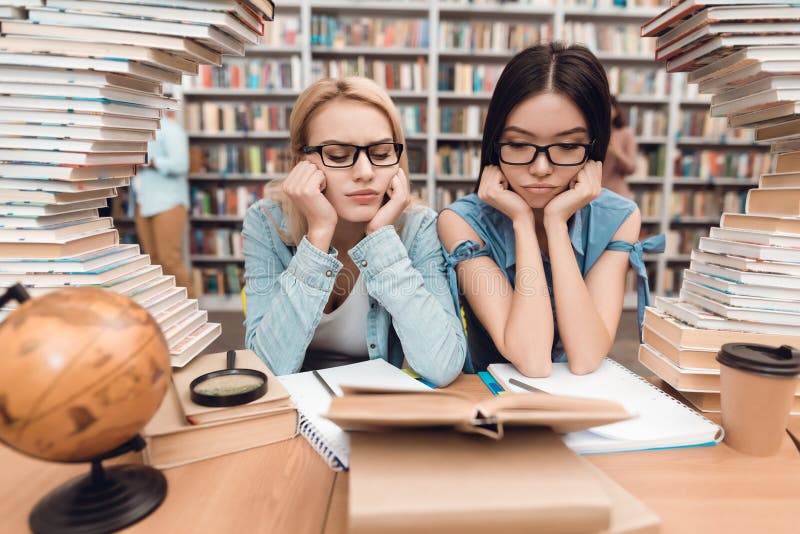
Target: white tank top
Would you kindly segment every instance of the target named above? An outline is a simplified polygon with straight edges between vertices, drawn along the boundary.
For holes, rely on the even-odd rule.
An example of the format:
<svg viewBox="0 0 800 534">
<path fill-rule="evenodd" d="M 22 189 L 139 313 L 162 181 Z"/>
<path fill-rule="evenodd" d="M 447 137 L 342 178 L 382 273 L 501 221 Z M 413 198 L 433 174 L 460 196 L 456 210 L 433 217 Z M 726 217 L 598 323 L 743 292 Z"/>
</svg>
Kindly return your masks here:
<svg viewBox="0 0 800 534">
<path fill-rule="evenodd" d="M 365 360 L 369 357 L 366 338 L 367 324 L 367 315 L 369 311 L 369 298 L 363 275 L 359 275 L 349 295 L 341 305 L 329 314 L 323 314 L 308 348 L 309 351 L 333 354 L 344 357 L 353 361 Z M 309 368 L 317 368 L 316 364 Z"/>
</svg>

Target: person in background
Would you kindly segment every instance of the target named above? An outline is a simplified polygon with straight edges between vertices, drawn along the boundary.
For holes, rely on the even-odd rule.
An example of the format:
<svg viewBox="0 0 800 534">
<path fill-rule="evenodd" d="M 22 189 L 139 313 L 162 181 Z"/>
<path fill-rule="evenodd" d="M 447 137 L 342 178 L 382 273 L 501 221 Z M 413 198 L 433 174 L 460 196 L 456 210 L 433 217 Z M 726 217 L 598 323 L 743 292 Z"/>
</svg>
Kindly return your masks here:
<svg viewBox="0 0 800 534">
<path fill-rule="evenodd" d="M 450 383 L 461 371 L 466 355 L 466 340 L 449 292 L 442 251 L 436 232 L 436 213 L 426 207 L 412 203 L 403 135 L 397 110 L 384 90 L 367 78 L 338 79 L 322 79 L 309 86 L 297 99 L 290 118 L 290 144 L 294 166 L 285 180 L 271 183 L 263 199 L 248 208 L 243 227 L 247 311 L 245 343 L 278 375 L 381 358 L 400 368 L 405 361 L 413 370 L 439 387 Z"/>
<path fill-rule="evenodd" d="M 184 259 L 183 242 L 187 227 L 189 196 L 187 176 L 189 168 L 189 152 L 188 137 L 182 126 L 174 120 L 174 115 L 170 114 L 161 120 L 161 127 L 156 134 L 156 139 L 148 144 L 148 164 L 140 167 L 133 181 L 132 190 L 135 203 L 135 223 L 137 235 L 144 252 L 150 255 L 151 263 L 161 265 L 165 274 L 175 275 L 177 286 L 186 288 L 190 299 L 195 295 Z"/>
<path fill-rule="evenodd" d="M 602 186 L 626 198 L 633 199 L 633 195 L 625 179 L 629 175 L 633 174 L 636 168 L 637 143 L 635 135 L 627 123 L 626 119 L 617 99 L 611 95 L 611 132 L 608 149 L 603 164 Z"/>
<path fill-rule="evenodd" d="M 527 377 L 549 376 L 553 362 L 567 362 L 571 373 L 586 374 L 598 369 L 613 343 L 622 311 L 626 274 L 631 263 L 637 270 L 640 292 L 640 319 L 647 303 L 647 276 L 641 252 L 663 250 L 663 236 L 638 244 L 641 219 L 637 206 L 627 199 L 601 187 L 602 169 L 610 133 L 610 99 L 606 74 L 596 57 L 584 46 L 552 43 L 530 47 L 513 57 L 500 76 L 490 102 L 483 133 L 480 174 L 474 193 L 456 201 L 439 214 L 438 229 L 445 251 L 453 299 L 457 302 L 462 294 L 470 354 L 465 372 L 481 371 L 494 362 L 510 362 Z"/>
</svg>

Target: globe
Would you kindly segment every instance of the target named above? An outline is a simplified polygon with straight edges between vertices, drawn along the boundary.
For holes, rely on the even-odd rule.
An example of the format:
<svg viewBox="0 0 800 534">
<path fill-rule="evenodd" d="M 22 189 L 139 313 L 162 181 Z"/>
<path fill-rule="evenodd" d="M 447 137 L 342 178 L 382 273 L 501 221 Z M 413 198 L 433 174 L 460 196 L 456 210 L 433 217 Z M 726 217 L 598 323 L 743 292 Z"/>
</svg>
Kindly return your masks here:
<svg viewBox="0 0 800 534">
<path fill-rule="evenodd" d="M 51 461 L 74 462 L 88 461 L 131 440 L 155 413 L 163 398 L 170 380 L 171 367 L 167 344 L 157 324 L 147 312 L 130 298 L 100 288 L 68 288 L 23 302 L 0 325 L 0 339 L 2 370 L 0 374 L 0 439 L 12 447 L 31 456 Z"/>
</svg>

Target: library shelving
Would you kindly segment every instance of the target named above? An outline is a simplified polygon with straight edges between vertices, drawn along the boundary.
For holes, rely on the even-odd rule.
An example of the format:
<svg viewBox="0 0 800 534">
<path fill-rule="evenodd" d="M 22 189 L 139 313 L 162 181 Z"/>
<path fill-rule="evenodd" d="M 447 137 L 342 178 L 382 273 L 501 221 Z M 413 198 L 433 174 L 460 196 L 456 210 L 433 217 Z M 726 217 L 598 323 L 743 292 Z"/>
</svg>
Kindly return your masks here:
<svg viewBox="0 0 800 534">
<path fill-rule="evenodd" d="M 285 177 L 290 163 L 286 122 L 292 103 L 304 86 L 323 76 L 365 75 L 386 87 L 399 109 L 406 134 L 413 190 L 437 209 L 472 191 L 478 171 L 482 122 L 496 81 L 504 65 L 518 49 L 536 42 L 554 39 L 587 44 L 606 66 L 612 91 L 626 110 L 640 146 L 636 173 L 628 180 L 642 208 L 644 235 L 666 232 L 673 247 L 665 254 L 646 257 L 654 292 L 665 295 L 678 286 L 673 280 L 687 264 L 694 241 L 717 221 L 722 207 L 733 208 L 768 163 L 769 155 L 746 134 L 726 129 L 724 121 L 708 117 L 708 99 L 691 92 L 682 74 L 669 75 L 654 60 L 652 40 L 638 38 L 641 23 L 663 11 L 663 3 L 650 0 L 602 0 L 528 0 L 512 1 L 410 0 L 402 3 L 362 0 L 284 0 L 278 3 L 275 22 L 262 45 L 249 47 L 245 57 L 226 59 L 223 68 L 205 68 L 201 74 L 176 91 L 183 100 L 192 149 L 191 185 L 194 202 L 206 202 L 205 206 L 193 204 L 190 234 L 197 240 L 228 244 L 214 249 L 195 246 L 190 258 L 205 289 L 215 294 L 213 302 L 238 303 L 223 296 L 236 290 L 232 265 L 241 270 L 243 261 L 233 241 L 240 238 L 242 214 L 218 211 L 226 196 L 246 203 L 242 190 L 255 197 L 270 180 Z"/>
</svg>

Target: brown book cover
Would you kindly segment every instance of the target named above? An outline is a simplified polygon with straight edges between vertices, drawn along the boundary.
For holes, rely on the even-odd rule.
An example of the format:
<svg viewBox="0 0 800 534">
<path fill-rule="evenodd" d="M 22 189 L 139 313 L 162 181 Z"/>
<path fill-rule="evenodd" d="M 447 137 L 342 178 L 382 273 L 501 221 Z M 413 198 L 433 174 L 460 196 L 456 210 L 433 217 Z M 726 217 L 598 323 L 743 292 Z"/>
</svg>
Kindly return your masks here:
<svg viewBox="0 0 800 534">
<path fill-rule="evenodd" d="M 800 216 L 800 187 L 793 188 L 757 189 L 748 190 L 745 212 L 749 214 L 784 215 L 793 216 Z"/>
<path fill-rule="evenodd" d="M 709 392 L 679 392 L 685 399 L 699 410 L 704 412 L 719 413 L 721 412 L 720 394 Z M 791 410 L 791 415 L 800 415 L 800 394 L 795 395 Z"/>
<path fill-rule="evenodd" d="M 46 243 L 29 243 L 25 242 L 9 243 L 4 243 L 0 249 L 0 258 L 58 259 L 73 256 L 118 244 L 118 234 L 116 229 L 109 229 L 87 234 L 82 234 L 69 239 Z"/>
<path fill-rule="evenodd" d="M 678 391 L 690 391 L 719 392 L 720 388 L 719 370 L 702 370 L 694 369 L 688 370 L 679 368 L 658 352 L 652 347 L 643 343 L 639 348 L 638 360 L 663 380 Z"/>
<path fill-rule="evenodd" d="M 744 342 L 766 344 L 771 345 L 796 344 L 800 341 L 800 337 L 775 334 L 769 334 L 703 329 L 690 326 L 655 308 L 649 306 L 645 311 L 644 325 L 667 340 L 673 345 L 683 348 L 718 350 L 725 343 L 740 343 Z"/>
<path fill-rule="evenodd" d="M 572 533 L 605 531 L 611 526 L 611 499 L 599 477 L 551 431 L 546 429 L 514 428 L 500 441 L 444 430 L 423 430 L 387 432 L 355 432 L 351 434 L 351 467 L 349 483 L 349 533 L 354 534 L 380 532 L 384 534 L 404 533 L 422 530 L 429 532 L 466 534 L 492 532 L 521 533 L 526 532 Z"/>
<path fill-rule="evenodd" d="M 238 419 L 230 421 L 199 425 L 190 425 L 184 417 L 174 384 L 171 384 L 159 409 L 141 433 L 148 445 L 143 452 L 143 457 L 146 463 L 158 468 L 168 468 L 261 446 L 291 438 L 296 435 L 297 421 L 297 412 L 293 409 L 279 413 Z"/>
<path fill-rule="evenodd" d="M 188 422 L 192 424 L 202 424 L 263 414 L 284 412 L 295 409 L 288 392 L 258 356 L 250 350 L 236 350 L 236 368 L 253 369 L 264 373 L 267 377 L 267 391 L 264 396 L 244 405 L 227 407 L 207 407 L 192 402 L 190 395 L 190 383 L 196 378 L 204 374 L 226 368 L 226 352 L 198 356 L 182 368 L 173 371 L 173 379 L 183 411 Z"/>
<path fill-rule="evenodd" d="M 800 151 L 792 152 L 780 154 L 775 157 L 775 167 L 774 172 L 776 173 L 793 172 L 800 171 Z M 796 104 L 800 107 L 800 101 Z"/>
<path fill-rule="evenodd" d="M 800 119 L 795 119 L 773 125 L 760 127 L 755 129 L 755 141 L 772 141 L 800 137 Z"/>
<path fill-rule="evenodd" d="M 762 174 L 758 182 L 758 187 L 768 189 L 784 187 L 791 187 L 795 188 L 800 187 L 800 172 L 777 172 L 779 173 Z M 800 135 L 800 130 L 798 130 L 798 134 Z"/>
<path fill-rule="evenodd" d="M 733 213 L 723 213 L 720 225 L 723 228 L 734 228 L 770 232 L 793 233 L 800 234 L 800 217 L 788 217 L 761 215 L 752 215 Z M 791 174 L 796 174 L 800 180 L 800 173 L 788 173 Z M 762 181 L 768 176 L 763 175 Z M 775 177 L 780 176 L 773 174 Z"/>
<path fill-rule="evenodd" d="M 649 325 L 645 325 L 643 329 L 643 341 L 671 360 L 675 364 L 683 368 L 696 369 L 718 369 L 719 365 L 715 358 L 720 347 L 703 349 L 691 348 L 685 348 L 673 345 L 669 340 L 656 333 Z"/>
<path fill-rule="evenodd" d="M 702 392 L 709 392 L 718 393 L 720 389 L 720 369 L 684 369 L 677 366 L 651 346 L 642 343 L 639 348 L 639 361 L 675 389 L 679 391 Z M 797 394 L 800 394 L 800 380 L 797 385 Z"/>
</svg>

